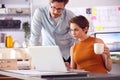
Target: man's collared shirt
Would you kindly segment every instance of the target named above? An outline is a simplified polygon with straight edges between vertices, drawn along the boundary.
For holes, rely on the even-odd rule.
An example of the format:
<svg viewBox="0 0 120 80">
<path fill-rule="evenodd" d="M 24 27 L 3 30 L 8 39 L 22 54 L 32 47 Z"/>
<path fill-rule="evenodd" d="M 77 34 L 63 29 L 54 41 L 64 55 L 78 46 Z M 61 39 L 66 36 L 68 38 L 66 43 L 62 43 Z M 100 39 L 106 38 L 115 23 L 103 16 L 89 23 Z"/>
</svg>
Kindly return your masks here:
<svg viewBox="0 0 120 80">
<path fill-rule="evenodd" d="M 40 8 L 36 9 L 32 19 L 31 28 L 31 32 L 30 43 L 33 45 L 40 46 L 38 45 L 48 46 L 57 45 L 59 46 L 62 53 L 62 56 L 67 60 L 70 56 L 70 48 L 72 45 L 74 41 L 73 37 L 71 36 L 70 32 L 69 28 L 70 29 L 68 22 L 71 18 L 75 16 L 71 11 L 64 9 L 62 14 L 59 18 L 57 24 L 53 23 L 56 22 L 50 17 L 49 8 L 50 7 L 43 7 L 45 8 Z"/>
</svg>

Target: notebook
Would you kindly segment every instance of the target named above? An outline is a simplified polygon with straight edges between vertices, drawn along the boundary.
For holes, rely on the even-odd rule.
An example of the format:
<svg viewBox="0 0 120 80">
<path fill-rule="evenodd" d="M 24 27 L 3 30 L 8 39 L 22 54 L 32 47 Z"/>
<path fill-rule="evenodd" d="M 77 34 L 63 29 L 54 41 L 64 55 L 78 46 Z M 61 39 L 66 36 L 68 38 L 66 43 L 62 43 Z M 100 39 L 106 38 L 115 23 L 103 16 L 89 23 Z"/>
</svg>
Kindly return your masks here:
<svg viewBox="0 0 120 80">
<path fill-rule="evenodd" d="M 29 53 L 32 59 L 32 65 L 34 65 L 36 70 L 43 71 L 45 71 L 52 72 L 50 71 L 55 72 L 67 72 L 67 68 L 66 68 L 61 54 L 60 50 L 58 46 L 32 46 L 27 49 L 29 49 Z"/>
</svg>

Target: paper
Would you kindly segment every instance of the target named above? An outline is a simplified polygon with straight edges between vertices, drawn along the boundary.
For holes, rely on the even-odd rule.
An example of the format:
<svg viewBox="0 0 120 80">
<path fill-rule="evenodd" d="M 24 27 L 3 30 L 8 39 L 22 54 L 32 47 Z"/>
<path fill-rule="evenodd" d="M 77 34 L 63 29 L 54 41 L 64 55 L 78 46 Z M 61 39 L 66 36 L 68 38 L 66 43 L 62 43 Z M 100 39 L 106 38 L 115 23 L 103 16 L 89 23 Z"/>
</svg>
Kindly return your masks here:
<svg viewBox="0 0 120 80">
<path fill-rule="evenodd" d="M 118 11 L 120 11 L 120 5 L 118 8 Z"/>
<path fill-rule="evenodd" d="M 92 16 L 91 20 L 92 18 L 92 20 L 96 20 L 96 16 Z"/>
<path fill-rule="evenodd" d="M 104 26 L 97 26 L 96 25 L 95 30 L 99 31 L 100 30 L 104 30 Z"/>
<path fill-rule="evenodd" d="M 92 9 L 92 15 L 95 16 L 97 14 L 96 9 L 94 6 Z"/>
</svg>

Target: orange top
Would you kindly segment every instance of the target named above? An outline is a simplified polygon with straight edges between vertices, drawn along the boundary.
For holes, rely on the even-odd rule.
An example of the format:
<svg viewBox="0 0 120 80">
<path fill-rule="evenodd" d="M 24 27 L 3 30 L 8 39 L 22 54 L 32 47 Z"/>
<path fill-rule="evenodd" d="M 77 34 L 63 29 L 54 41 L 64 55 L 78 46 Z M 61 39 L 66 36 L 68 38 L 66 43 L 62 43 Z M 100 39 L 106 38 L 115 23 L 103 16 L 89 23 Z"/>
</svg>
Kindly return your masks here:
<svg viewBox="0 0 120 80">
<path fill-rule="evenodd" d="M 94 72 L 107 73 L 107 71 L 105 67 L 104 63 L 102 59 L 102 56 L 94 53 L 94 44 L 95 38 L 94 37 L 90 37 L 86 39 L 87 40 L 77 42 L 77 45 L 76 43 L 73 49 L 73 60 L 76 64 L 77 65 L 77 69 L 83 69 L 87 71 Z"/>
</svg>

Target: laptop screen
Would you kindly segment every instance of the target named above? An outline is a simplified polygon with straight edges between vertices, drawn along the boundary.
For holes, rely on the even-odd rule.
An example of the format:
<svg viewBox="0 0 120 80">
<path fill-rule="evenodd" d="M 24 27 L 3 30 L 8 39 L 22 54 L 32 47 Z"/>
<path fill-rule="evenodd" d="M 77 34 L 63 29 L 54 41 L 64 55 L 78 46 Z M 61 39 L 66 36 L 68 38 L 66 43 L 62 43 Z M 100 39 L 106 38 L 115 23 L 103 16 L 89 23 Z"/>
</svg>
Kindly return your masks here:
<svg viewBox="0 0 120 80">
<path fill-rule="evenodd" d="M 60 50 L 58 46 L 32 46 L 28 48 L 30 56 L 31 56 L 32 60 L 32 65 L 36 67 L 35 68 L 36 70 L 45 71 L 54 71 L 52 72 L 56 71 L 59 72 L 57 71 L 62 72 L 67 72 L 67 69 L 64 63 Z"/>
</svg>

